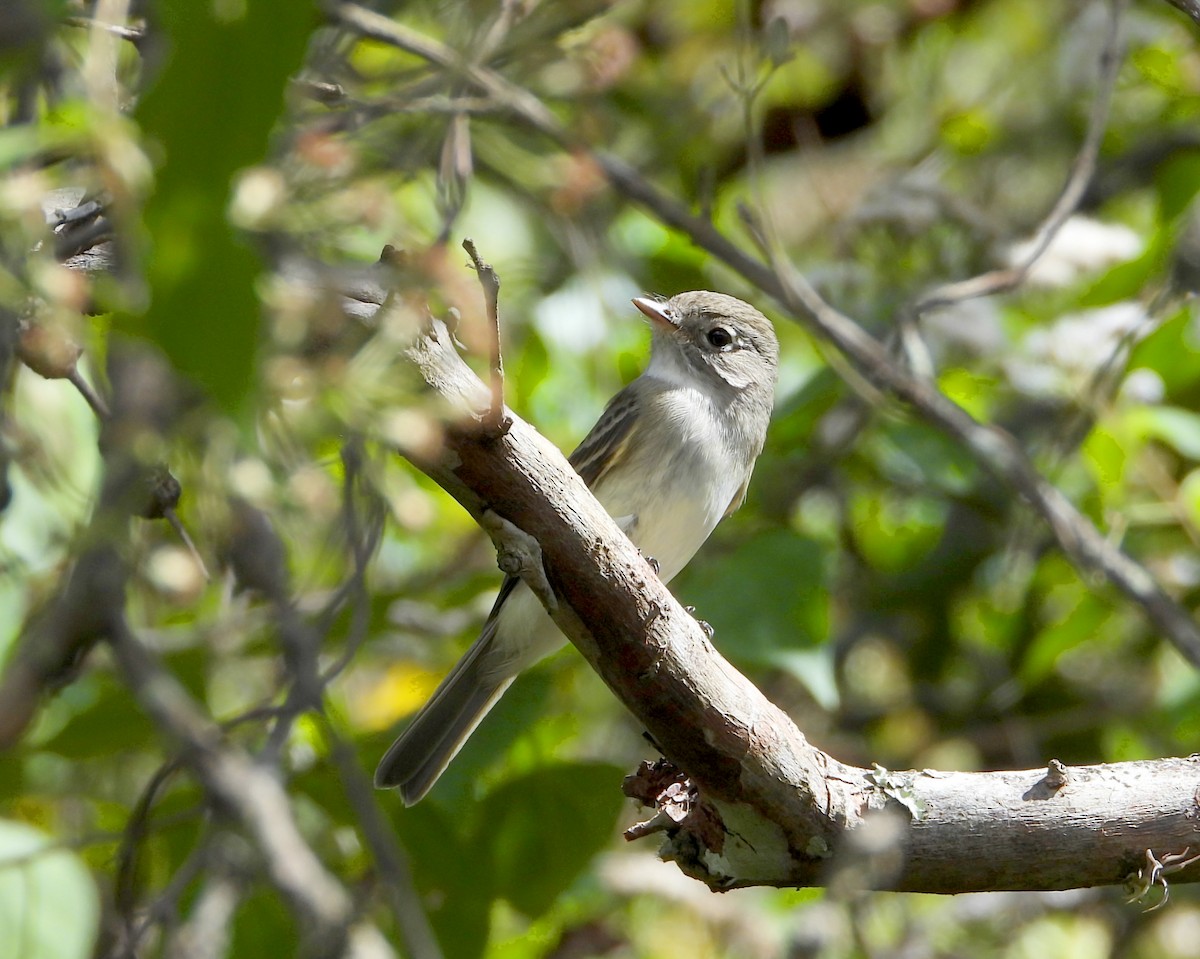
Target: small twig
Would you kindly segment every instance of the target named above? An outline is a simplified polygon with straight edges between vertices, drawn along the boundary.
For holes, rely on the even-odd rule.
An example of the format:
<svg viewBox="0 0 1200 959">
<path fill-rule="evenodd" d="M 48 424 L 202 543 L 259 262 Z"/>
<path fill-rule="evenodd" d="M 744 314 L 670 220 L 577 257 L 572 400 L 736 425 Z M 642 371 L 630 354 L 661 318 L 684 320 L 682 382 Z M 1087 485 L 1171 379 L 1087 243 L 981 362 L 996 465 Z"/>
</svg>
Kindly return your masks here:
<svg viewBox="0 0 1200 959">
<path fill-rule="evenodd" d="M 115 232 L 109 217 L 93 214 L 94 219 L 85 215 L 72 220 L 63 219 L 64 227 L 55 234 L 54 251 L 56 259 L 62 262 L 92 249 L 101 243 L 113 239 Z"/>
<path fill-rule="evenodd" d="M 353 903 L 347 891 L 326 869 L 301 834 L 286 793 L 276 775 L 224 740 L 219 728 L 209 720 L 178 681 L 167 672 L 133 632 L 123 617 L 119 616 L 111 631 L 110 644 L 131 691 L 162 732 L 182 744 L 181 760 L 191 769 L 214 805 L 236 817 L 260 851 L 270 877 L 308 933 L 308 945 L 315 954 L 339 955 L 344 950 L 353 918 Z"/>
<path fill-rule="evenodd" d="M 195 844 L 164 886 L 145 909 L 140 921 L 133 933 L 132 939 L 126 944 L 127 954 L 131 959 L 135 959 L 139 955 L 137 945 L 154 925 L 170 925 L 175 917 L 181 900 L 198 877 L 213 867 L 215 861 L 225 861 L 213 855 L 210 845 L 212 835 L 210 830 L 204 829 Z"/>
<path fill-rule="evenodd" d="M 19 644 L 11 654 L 0 678 L 0 748 L 10 747 L 17 742 L 34 716 L 44 694 L 63 685 L 72 677 L 96 642 L 108 634 L 112 596 L 121 597 L 124 584 L 124 568 L 115 547 L 103 546 L 83 553 L 62 589 L 26 627 Z"/>
<path fill-rule="evenodd" d="M 328 106 L 343 104 L 347 99 L 346 91 L 340 83 L 325 81 L 320 81 L 308 78 L 293 77 L 291 81 L 292 89 L 309 98 Z"/>
<path fill-rule="evenodd" d="M 205 580 L 211 582 L 211 575 L 199 551 L 184 525 L 173 508 L 163 509 L 163 515 L 184 544 L 197 564 Z"/>
<path fill-rule="evenodd" d="M 1011 267 L 988 272 L 969 279 L 944 285 L 920 298 L 913 309 L 918 316 L 932 309 L 942 308 L 970 299 L 1010 291 L 1023 283 L 1036 263 L 1045 253 L 1055 237 L 1077 208 L 1093 176 L 1111 109 L 1112 97 L 1122 59 L 1120 53 L 1123 0 L 1109 0 L 1108 27 L 1100 60 L 1100 78 L 1089 115 L 1087 131 L 1056 202 L 1037 230 L 1029 251 L 1020 263 Z"/>
<path fill-rule="evenodd" d="M 123 926 L 125 947 L 129 954 L 135 954 L 138 941 L 144 928 L 135 928 L 134 917 L 138 853 L 143 841 L 150 830 L 150 813 L 159 794 L 170 779 L 182 767 L 178 758 L 167 761 L 156 770 L 142 790 L 128 818 L 117 850 L 114 889 L 115 908 Z"/>
<path fill-rule="evenodd" d="M 275 763 L 282 754 L 294 724 L 301 715 L 310 711 L 319 712 L 323 707 L 324 689 L 318 669 L 318 657 L 322 636 L 303 619 L 292 600 L 272 603 L 283 653 L 284 667 L 290 680 L 286 697 L 259 756 L 260 761 Z"/>
<path fill-rule="evenodd" d="M 869 407 L 878 409 L 887 406 L 887 397 L 871 382 L 860 373 L 841 353 L 825 349 L 823 343 L 818 342 L 817 347 L 821 356 L 838 374 L 857 397 Z M 755 246 L 781 284 L 785 282 L 784 278 L 791 268 L 783 258 L 776 244 L 770 242 L 765 226 L 757 212 L 742 202 L 736 206 L 739 218 Z"/>
<path fill-rule="evenodd" d="M 189 917 L 170 932 L 163 954 L 178 959 L 224 959 L 229 953 L 233 919 L 241 905 L 248 882 L 239 846 L 234 837 L 227 835 L 208 867 L 208 872 L 192 904 Z"/>
<path fill-rule="evenodd" d="M 1069 779 L 1067 767 L 1060 761 L 1056 759 L 1051 759 L 1047 765 L 1047 771 L 1043 781 L 1047 789 L 1057 791 L 1067 784 Z"/>
<path fill-rule="evenodd" d="M 66 378 L 82 396 L 92 409 L 98 419 L 103 421 L 109 419 L 111 414 L 107 404 L 101 395 L 91 385 L 82 374 L 76 366 Z"/>
<path fill-rule="evenodd" d="M 498 551 L 498 566 L 508 575 L 520 576 L 550 612 L 557 610 L 558 601 L 550 585 L 544 569 L 541 548 L 536 539 L 490 509 L 484 511 L 479 520 L 482 526 L 492 539 Z"/>
<path fill-rule="evenodd" d="M 403 49 L 462 76 L 533 129 L 565 149 L 580 151 L 594 161 L 617 191 L 650 210 L 665 226 L 678 230 L 780 304 L 795 318 L 845 354 L 862 376 L 911 406 L 920 416 L 960 444 L 965 451 L 1027 501 L 1048 526 L 1060 548 L 1083 572 L 1098 570 L 1142 608 L 1149 620 L 1194 664 L 1200 665 L 1200 627 L 1189 611 L 1167 594 L 1145 567 L 1113 545 L 1077 508 L 1036 470 L 1013 436 L 1000 429 L 985 425 L 924 380 L 914 377 L 889 359 L 886 349 L 860 325 L 825 302 L 808 281 L 789 266 L 779 275 L 771 266 L 747 253 L 713 225 L 646 180 L 635 168 L 616 156 L 598 151 L 567 130 L 539 98 L 493 71 L 466 63 L 455 50 L 355 3 L 341 2 L 332 6 L 331 15 L 362 34 Z"/>
<path fill-rule="evenodd" d="M 493 266 L 480 258 L 473 240 L 465 238 L 462 245 L 470 257 L 472 266 L 478 276 L 484 293 L 491 337 L 490 371 L 491 405 L 485 420 L 485 425 L 496 437 L 504 435 L 511 426 L 511 421 L 504 415 L 504 376 L 498 308 L 498 299 L 500 280 Z"/>
<path fill-rule="evenodd" d="M 342 519 L 346 541 L 353 565 L 350 576 L 335 592 L 317 619 L 316 629 L 323 634 L 327 634 L 335 615 L 347 603 L 352 603 L 351 619 L 341 653 L 320 675 L 320 685 L 325 688 L 348 666 L 367 635 L 370 619 L 370 600 L 366 583 L 367 566 L 382 537 L 386 512 L 380 497 L 368 487 L 370 509 L 365 530 L 355 502 L 355 493 L 363 475 L 361 443 L 355 438 L 343 445 Z"/>
<path fill-rule="evenodd" d="M 627 841 L 632 842 L 658 832 L 666 831 L 679 828 L 679 824 L 665 812 L 660 810 L 655 813 L 650 819 L 636 823 L 625 830 L 622 837 Z"/>
<path fill-rule="evenodd" d="M 351 745 L 326 720 L 323 724 L 331 758 L 338 771 L 340 783 L 348 801 L 355 813 L 365 845 L 370 849 L 388 893 L 392 910 L 409 956 L 415 959 L 441 959 L 442 952 L 424 911 L 412 875 L 407 857 L 394 832 L 380 808 L 378 796 L 362 769 Z"/>
<path fill-rule="evenodd" d="M 64 25 L 89 29 L 98 29 L 130 42 L 136 46 L 145 39 L 146 31 L 142 28 L 100 22 L 91 18 L 78 16 L 71 16 L 63 18 Z"/>
<path fill-rule="evenodd" d="M 1190 845 L 1180 853 L 1163 855 L 1160 861 L 1149 847 L 1145 851 L 1145 865 L 1125 880 L 1132 891 L 1126 901 L 1131 903 L 1145 899 L 1156 885 L 1163 889 L 1163 899 L 1148 908 L 1144 912 L 1153 912 L 1165 906 L 1170 900 L 1170 888 L 1165 876 L 1181 871 L 1194 864 L 1200 862 L 1200 854 L 1188 857 L 1191 851 Z"/>
</svg>

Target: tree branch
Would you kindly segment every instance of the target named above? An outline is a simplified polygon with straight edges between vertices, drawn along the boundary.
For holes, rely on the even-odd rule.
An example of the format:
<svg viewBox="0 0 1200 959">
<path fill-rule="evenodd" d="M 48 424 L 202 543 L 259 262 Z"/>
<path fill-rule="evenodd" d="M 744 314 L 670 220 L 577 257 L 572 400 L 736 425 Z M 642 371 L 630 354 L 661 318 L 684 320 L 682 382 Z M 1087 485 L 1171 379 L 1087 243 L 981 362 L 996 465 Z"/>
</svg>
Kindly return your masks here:
<svg viewBox="0 0 1200 959">
<path fill-rule="evenodd" d="M 1007 268 L 995 270 L 964 280 L 945 284 L 921 297 L 913 307 L 918 315 L 974 298 L 1011 291 L 1023 283 L 1039 259 L 1044 255 L 1058 233 L 1074 213 L 1085 194 L 1093 176 L 1110 113 L 1113 92 L 1123 58 L 1121 48 L 1121 22 L 1124 0 L 1108 0 L 1109 20 L 1099 67 L 1099 79 L 1088 119 L 1087 132 L 1072 164 L 1066 181 L 1055 203 L 1035 232 L 1029 251 L 1019 263 Z"/>
<path fill-rule="evenodd" d="M 909 373 L 889 357 L 886 348 L 854 321 L 825 302 L 807 280 L 784 263 L 773 266 L 744 252 L 709 221 L 695 215 L 646 180 L 626 161 L 593 148 L 570 133 L 537 97 L 489 69 L 465 62 L 455 50 L 355 3 L 332 3 L 331 14 L 351 29 L 421 57 L 465 79 L 519 119 L 561 147 L 588 155 L 620 193 L 646 207 L 665 225 L 683 233 L 784 307 L 787 313 L 842 352 L 862 376 L 912 407 L 921 418 L 958 442 L 979 463 L 1021 497 L 1046 522 L 1059 547 L 1080 570 L 1099 573 L 1142 608 L 1150 621 L 1193 665 L 1200 666 L 1200 626 L 1191 613 L 1168 595 L 1144 566 L 1120 550 L 1051 483 L 1038 472 L 1012 435 L 998 427 L 982 424 L 926 380 Z"/>
<path fill-rule="evenodd" d="M 406 353 L 422 374 L 461 414 L 448 428 L 443 461 L 417 464 L 479 517 L 488 508 L 534 538 L 541 546 L 546 579 L 558 601 L 551 615 L 669 758 L 687 772 L 700 791 L 688 814 L 671 829 L 661 854 L 716 889 L 752 884 L 817 885 L 833 882 L 931 892 L 1008 889 L 1057 889 L 1119 882 L 1138 873 L 1148 854 L 1176 855 L 1200 839 L 1200 763 L 1192 759 L 993 773 L 894 772 L 848 767 L 809 744 L 799 729 L 711 646 L 697 622 L 679 605 L 554 447 L 517 416 L 505 437 L 488 436 L 480 424 L 489 408 L 490 393 L 458 356 L 446 328 L 438 321 Z M 1182 882 L 1200 878 L 1194 865 L 1177 876 Z"/>
<path fill-rule="evenodd" d="M 110 643 L 132 692 L 159 728 L 181 744 L 183 762 L 193 771 L 214 803 L 237 819 L 258 846 L 273 884 L 278 888 L 307 931 L 307 944 L 314 955 L 340 955 L 350 947 L 351 925 L 354 919 L 353 904 L 344 887 L 327 871 L 302 836 L 290 808 L 289 797 L 274 774 L 225 741 L 218 727 L 206 719 L 183 687 L 157 661 L 134 634 L 122 617 L 111 629 Z"/>
</svg>

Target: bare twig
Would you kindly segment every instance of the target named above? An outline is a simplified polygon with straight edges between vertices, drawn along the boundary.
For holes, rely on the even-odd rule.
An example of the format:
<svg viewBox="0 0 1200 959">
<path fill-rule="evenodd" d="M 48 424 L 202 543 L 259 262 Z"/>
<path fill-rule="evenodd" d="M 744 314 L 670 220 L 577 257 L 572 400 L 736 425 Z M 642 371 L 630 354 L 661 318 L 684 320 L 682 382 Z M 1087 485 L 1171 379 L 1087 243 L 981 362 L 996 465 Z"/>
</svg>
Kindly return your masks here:
<svg viewBox="0 0 1200 959">
<path fill-rule="evenodd" d="M 270 879 L 282 894 L 304 928 L 315 954 L 338 955 L 345 949 L 354 908 L 346 889 L 327 871 L 299 831 L 286 793 L 275 775 L 223 739 L 220 729 L 207 718 L 182 686 L 156 660 L 121 617 L 112 630 L 112 647 L 129 687 L 159 729 L 181 744 L 181 760 L 192 770 L 215 805 L 236 817 L 262 854 Z"/>
<path fill-rule="evenodd" d="M 85 378 L 76 366 L 66 378 L 82 396 L 92 409 L 99 420 L 109 419 L 110 412 L 107 404 L 102 397 Z"/>
<path fill-rule="evenodd" d="M 944 285 L 921 297 L 913 309 L 917 315 L 969 299 L 1010 291 L 1024 282 L 1036 262 L 1043 256 L 1057 234 L 1077 208 L 1092 178 L 1111 109 L 1112 96 L 1121 63 L 1121 23 L 1124 0 L 1108 0 L 1109 20 L 1099 64 L 1099 80 L 1090 111 L 1086 133 L 1058 199 L 1035 233 L 1030 249 L 1020 263 L 1008 268 L 991 271 L 969 279 Z"/>
<path fill-rule="evenodd" d="M 27 629 L 0 677 L 0 749 L 16 743 L 33 717 L 44 693 L 67 683 L 95 643 L 108 634 L 111 597 L 123 595 L 125 569 L 114 547 L 101 546 L 82 555 L 71 572 L 64 588 Z"/>
<path fill-rule="evenodd" d="M 136 45 L 140 44 L 145 38 L 146 32 L 144 28 L 105 23 L 86 17 L 70 16 L 63 19 L 65 25 L 89 29 L 97 29 L 109 33 L 118 38 L 126 40 Z"/>
<path fill-rule="evenodd" d="M 1144 912 L 1153 912 L 1165 906 L 1170 900 L 1170 886 L 1166 879 L 1167 875 L 1184 870 L 1200 861 L 1200 854 L 1190 856 L 1191 846 L 1179 853 L 1163 855 L 1160 860 L 1150 848 L 1145 849 L 1145 865 L 1125 880 L 1130 892 L 1127 902 L 1141 901 L 1148 897 L 1151 889 L 1158 885 L 1163 889 L 1162 898 L 1156 903 L 1148 907 Z"/>
<path fill-rule="evenodd" d="M 88 403 L 100 420 L 107 420 L 111 415 L 107 404 L 79 370 L 78 362 L 84 351 L 65 331 L 39 323 L 27 321 L 20 324 L 16 344 L 16 354 L 26 366 L 40 376 L 49 379 L 65 379 L 72 384 Z"/>
<path fill-rule="evenodd" d="M 61 262 L 66 261 L 114 237 L 115 232 L 111 221 L 105 216 L 94 214 L 91 218 L 83 217 L 72 220 L 64 220 L 63 228 L 56 232 L 54 244 L 55 257 Z"/>
<path fill-rule="evenodd" d="M 192 905 L 190 917 L 173 931 L 164 954 L 177 959 L 223 959 L 229 952 L 233 918 L 242 900 L 248 881 L 239 862 L 237 852 L 231 837 L 226 836 L 223 848 L 210 867 Z"/>
<path fill-rule="evenodd" d="M 480 258 L 473 240 L 465 238 L 462 245 L 470 257 L 472 266 L 478 276 L 484 293 L 491 337 L 490 377 L 491 397 L 491 406 L 485 422 L 489 430 L 500 435 L 506 430 L 504 411 L 504 375 L 501 345 L 501 335 L 498 311 L 499 277 L 492 265 Z"/>
<path fill-rule="evenodd" d="M 132 931 L 132 936 L 124 944 L 124 951 L 120 954 L 135 959 L 139 954 L 138 947 L 151 928 L 157 925 L 167 927 L 174 925 L 181 902 L 194 881 L 201 875 L 229 861 L 223 849 L 219 855 L 212 847 L 213 833 L 206 827 L 195 844 L 164 886 L 144 910 L 140 922 Z"/>
<path fill-rule="evenodd" d="M 181 540 L 197 564 L 205 580 L 211 582 L 211 575 L 201 555 L 188 531 L 173 508 L 168 508 L 163 511 L 164 517 Z"/>
<path fill-rule="evenodd" d="M 352 748 L 327 721 L 323 726 L 330 746 L 330 755 L 339 772 L 339 780 L 358 821 L 365 844 L 370 849 L 386 887 L 400 934 L 412 959 L 440 959 L 442 953 L 420 903 L 407 858 L 393 830 L 380 809 L 377 793 L 364 773 Z"/>
<path fill-rule="evenodd" d="M 285 704 L 271 711 L 276 721 L 261 755 L 272 759 L 279 754 L 295 718 L 306 708 L 319 708 L 325 686 L 346 666 L 366 632 L 369 619 L 369 600 L 366 590 L 366 567 L 381 532 L 381 511 L 364 532 L 355 504 L 355 487 L 361 476 L 361 451 L 356 440 L 344 446 L 341 456 L 345 470 L 343 489 L 343 517 L 346 537 L 354 568 L 342 596 L 354 602 L 351 626 L 344 653 L 335 664 L 320 674 L 316 650 L 340 601 L 328 607 L 315 628 L 304 622 L 286 591 L 287 577 L 283 548 L 262 513 L 247 514 L 247 529 L 239 549 L 260 552 L 264 543 L 270 543 L 271 561 L 253 575 L 274 606 L 292 684 Z M 415 959 L 440 959 L 440 950 L 421 906 L 404 855 L 378 807 L 373 792 L 353 752 L 326 720 L 324 724 L 332 755 L 366 841 L 384 877 L 408 952 Z"/>
<path fill-rule="evenodd" d="M 355 505 L 356 489 L 363 475 L 361 466 L 362 452 L 359 440 L 353 439 L 342 447 L 343 476 L 342 497 L 342 520 L 353 567 L 350 576 L 331 598 L 322 612 L 316 627 L 321 634 L 327 634 L 333 618 L 346 602 L 352 603 L 351 620 L 341 654 L 320 674 L 320 685 L 326 687 L 349 665 L 368 632 L 370 609 L 366 581 L 367 565 L 382 537 L 385 510 L 378 495 L 372 492 L 366 529 Z"/>
<path fill-rule="evenodd" d="M 285 702 L 275 713 L 275 721 L 259 759 L 268 760 L 279 757 L 296 719 L 307 710 L 321 708 L 324 687 L 320 683 L 316 664 L 322 636 L 301 615 L 291 594 L 291 580 L 288 564 L 287 548 L 267 514 L 246 502 L 234 500 L 233 517 L 226 553 L 230 564 L 241 584 L 260 593 L 270 602 L 283 654 L 283 662 L 290 682 Z"/>
<path fill-rule="evenodd" d="M 150 830 L 150 813 L 160 792 L 180 767 L 178 759 L 171 759 L 158 768 L 142 790 L 126 822 L 117 852 L 114 888 L 114 903 L 122 928 L 122 955 L 136 956 L 138 942 L 148 923 L 137 928 L 134 921 L 138 857 L 142 842 Z"/>
<path fill-rule="evenodd" d="M 492 539 L 497 549 L 499 568 L 508 575 L 520 576 L 547 609 L 553 611 L 558 603 L 546 576 L 541 549 L 536 539 L 488 508 L 480 518 L 480 524 Z"/>
<path fill-rule="evenodd" d="M 455 51 L 398 23 L 352 3 L 336 3 L 331 11 L 338 20 L 367 36 L 399 47 L 464 77 L 518 118 L 562 147 L 584 152 L 595 162 L 618 191 L 649 209 L 664 225 L 679 230 L 783 306 L 793 316 L 845 354 L 864 377 L 907 403 L 925 420 L 960 443 L 979 463 L 1021 496 L 1043 518 L 1063 552 L 1082 570 L 1099 572 L 1143 609 L 1149 619 L 1192 663 L 1200 666 L 1200 628 L 1190 613 L 1168 595 L 1144 567 L 1111 543 L 1062 493 L 1039 474 L 1009 432 L 982 424 L 929 383 L 914 377 L 889 359 L 886 349 L 854 321 L 829 305 L 803 277 L 788 268 L 780 272 L 745 252 L 707 220 L 696 216 L 621 159 L 592 149 L 569 132 L 537 97 L 490 70 L 466 64 Z"/>
</svg>

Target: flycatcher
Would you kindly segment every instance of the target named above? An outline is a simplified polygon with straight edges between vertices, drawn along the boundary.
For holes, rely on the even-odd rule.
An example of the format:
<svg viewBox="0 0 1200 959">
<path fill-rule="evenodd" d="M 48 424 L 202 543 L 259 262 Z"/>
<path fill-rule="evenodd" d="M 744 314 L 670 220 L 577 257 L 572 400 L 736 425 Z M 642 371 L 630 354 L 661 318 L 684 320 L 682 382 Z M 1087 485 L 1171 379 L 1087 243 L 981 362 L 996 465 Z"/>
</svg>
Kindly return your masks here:
<svg viewBox="0 0 1200 959">
<path fill-rule="evenodd" d="M 657 562 L 660 578 L 666 583 L 685 566 L 720 521 L 742 504 L 756 458 L 762 449 L 773 404 L 779 349 L 772 323 L 755 308 L 729 295 L 697 290 L 663 301 L 638 296 L 632 303 L 652 321 L 652 347 L 648 368 L 613 398 L 569 460 L 596 497 L 640 551 Z M 517 576 L 504 581 L 482 633 L 382 758 L 374 778 L 377 788 L 398 787 L 405 805 L 413 805 L 426 794 L 492 706 L 520 672 L 567 641 L 531 591 Z"/>
</svg>

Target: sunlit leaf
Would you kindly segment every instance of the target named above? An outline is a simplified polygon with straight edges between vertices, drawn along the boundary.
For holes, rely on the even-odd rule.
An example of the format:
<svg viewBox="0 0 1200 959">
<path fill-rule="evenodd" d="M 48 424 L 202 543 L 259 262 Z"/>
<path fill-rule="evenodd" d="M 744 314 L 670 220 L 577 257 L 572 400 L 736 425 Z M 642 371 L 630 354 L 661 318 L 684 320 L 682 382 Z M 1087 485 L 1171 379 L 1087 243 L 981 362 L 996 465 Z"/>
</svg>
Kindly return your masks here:
<svg viewBox="0 0 1200 959">
<path fill-rule="evenodd" d="M 23 823 L 0 819 L 0 953 L 23 959 L 84 959 L 91 955 L 98 930 L 99 898 L 94 881 L 78 857 L 66 848 L 56 845 L 52 838 Z"/>
</svg>

